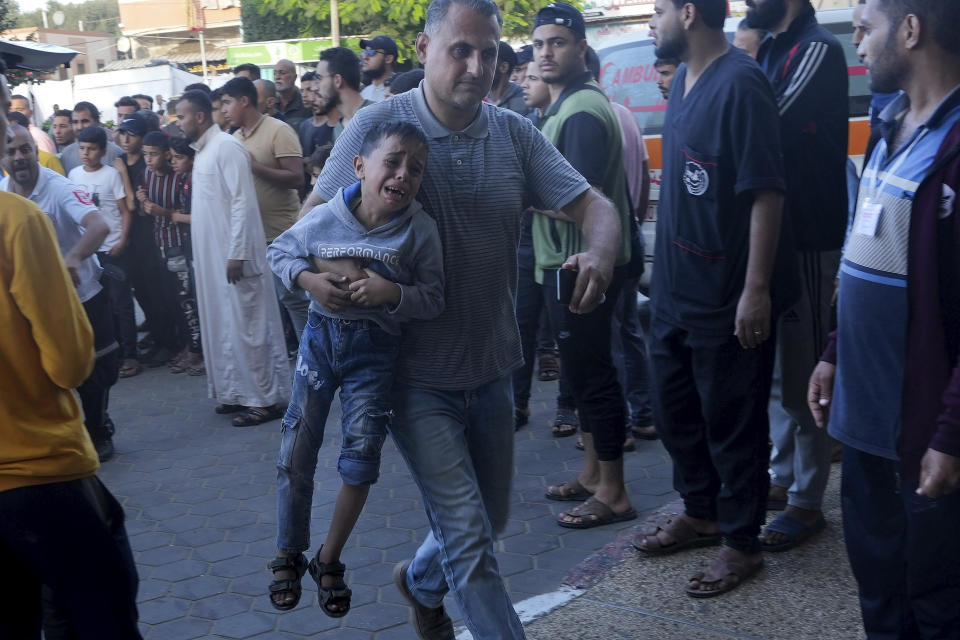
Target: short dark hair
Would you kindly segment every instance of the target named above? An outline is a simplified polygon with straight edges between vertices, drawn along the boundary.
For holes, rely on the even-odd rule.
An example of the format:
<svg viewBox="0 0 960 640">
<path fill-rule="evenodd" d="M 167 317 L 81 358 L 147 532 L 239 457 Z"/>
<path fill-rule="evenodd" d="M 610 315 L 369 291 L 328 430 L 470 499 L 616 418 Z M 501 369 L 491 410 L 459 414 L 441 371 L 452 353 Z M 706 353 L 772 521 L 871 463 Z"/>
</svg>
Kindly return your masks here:
<svg viewBox="0 0 960 640">
<path fill-rule="evenodd" d="M 404 72 L 396 75 L 392 78 L 389 86 L 391 95 L 398 95 L 409 91 L 418 86 L 424 78 L 424 70 L 419 68 Z"/>
<path fill-rule="evenodd" d="M 222 97 L 222 91 L 219 87 L 210 94 L 210 98 L 211 102 L 221 101 Z"/>
<path fill-rule="evenodd" d="M 249 101 L 250 106 L 257 107 L 258 101 L 257 89 L 253 81 L 244 77 L 235 77 L 223 85 L 220 89 L 222 95 L 226 95 L 234 98 L 247 97 Z"/>
<path fill-rule="evenodd" d="M 10 98 L 11 101 L 15 99 L 19 99 L 25 101 L 29 106 L 30 102 L 30 99 L 25 96 L 21 94 L 13 94 Z"/>
<path fill-rule="evenodd" d="M 427 9 L 424 27 L 424 33 L 433 33 L 445 19 L 450 7 L 455 4 L 464 6 L 484 17 L 496 16 L 498 24 L 502 27 L 503 23 L 502 15 L 496 4 L 491 0 L 432 0 Z"/>
<path fill-rule="evenodd" d="M 54 112 L 52 117 L 65 117 L 69 120 L 72 120 L 72 111 L 68 109 L 61 109 Z"/>
<path fill-rule="evenodd" d="M 191 90 L 185 92 L 180 98 L 179 100 L 189 102 L 197 110 L 204 113 L 209 117 L 212 113 L 213 108 L 212 103 L 208 94 L 198 90 Z"/>
<path fill-rule="evenodd" d="M 243 71 L 250 72 L 253 80 L 261 78 L 261 71 L 259 66 L 255 64 L 251 63 L 244 63 L 236 66 L 233 70 L 234 76 Z"/>
<path fill-rule="evenodd" d="M 314 80 L 315 76 L 316 75 L 314 71 L 307 71 L 301 76 L 300 80 L 301 84 Z"/>
<path fill-rule="evenodd" d="M 141 105 L 131 96 L 123 96 L 113 105 L 117 108 L 122 106 L 127 107 L 134 107 L 135 111 L 141 110 Z"/>
<path fill-rule="evenodd" d="M 153 97 L 145 94 L 135 94 L 131 96 L 134 100 L 140 99 L 144 99 L 148 101 L 152 108 L 154 101 Z"/>
<path fill-rule="evenodd" d="M 175 114 L 175 111 L 178 100 L 177 98 L 171 98 L 167 100 L 166 107 L 166 114 Z"/>
<path fill-rule="evenodd" d="M 728 6 L 727 0 L 673 0 L 674 5 L 678 8 L 680 8 L 687 4 L 693 4 L 702 18 L 704 23 L 708 28 L 715 29 L 722 29 L 727 16 Z"/>
<path fill-rule="evenodd" d="M 654 67 L 665 66 L 670 66 L 679 67 L 681 63 L 680 59 L 669 57 L 664 58 L 657 58 L 654 63 Z"/>
<path fill-rule="evenodd" d="M 308 164 L 309 168 L 317 167 L 322 170 L 331 153 L 333 146 L 333 142 L 329 142 L 315 148 L 309 157 Z"/>
<path fill-rule="evenodd" d="M 184 137 L 177 136 L 170 139 L 170 147 L 174 153 L 181 155 L 185 155 L 192 158 L 195 154 L 195 150 L 190 146 L 190 142 Z"/>
<path fill-rule="evenodd" d="M 960 3 L 955 0 L 879 0 L 880 9 L 887 15 L 892 30 L 897 28 L 908 14 L 916 15 L 925 29 L 929 29 L 932 34 L 934 42 L 949 55 L 960 56 L 960 40 L 956 36 L 956 28 L 960 21 Z"/>
<path fill-rule="evenodd" d="M 346 85 L 354 90 L 358 91 L 360 87 L 361 72 L 360 71 L 360 60 L 356 54 L 351 50 L 345 47 L 331 47 L 320 52 L 319 60 L 327 62 L 331 75 L 340 75 Z"/>
<path fill-rule="evenodd" d="M 358 154 L 362 157 L 368 157 L 379 145 L 383 139 L 396 136 L 404 140 L 413 140 L 428 148 L 428 140 L 420 129 L 408 122 L 394 120 L 381 122 L 370 128 L 364 137 Z"/>
<path fill-rule="evenodd" d="M 21 112 L 12 111 L 7 113 L 7 117 L 8 121 L 18 124 L 28 129 L 30 123 L 28 118 Z"/>
<path fill-rule="evenodd" d="M 96 144 L 98 146 L 102 149 L 106 149 L 107 143 L 107 138 L 105 130 L 98 126 L 88 126 L 81 130 L 77 137 L 77 142 L 90 143 Z"/>
<path fill-rule="evenodd" d="M 184 92 L 191 91 L 201 91 L 209 96 L 212 92 L 209 86 L 202 82 L 200 83 L 193 83 L 189 85 L 184 88 Z"/>
<path fill-rule="evenodd" d="M 142 146 L 149 146 L 158 147 L 164 149 L 170 149 L 170 140 L 168 136 L 161 131 L 151 131 L 145 135 L 142 141 Z"/>
<path fill-rule="evenodd" d="M 75 104 L 73 109 L 73 113 L 80 111 L 86 111 L 98 122 L 100 121 L 101 115 L 97 107 L 89 101 L 82 101 Z"/>
<path fill-rule="evenodd" d="M 585 55 L 585 65 L 587 70 L 590 71 L 596 81 L 600 81 L 601 68 L 599 56 L 593 47 L 588 45 Z"/>
</svg>

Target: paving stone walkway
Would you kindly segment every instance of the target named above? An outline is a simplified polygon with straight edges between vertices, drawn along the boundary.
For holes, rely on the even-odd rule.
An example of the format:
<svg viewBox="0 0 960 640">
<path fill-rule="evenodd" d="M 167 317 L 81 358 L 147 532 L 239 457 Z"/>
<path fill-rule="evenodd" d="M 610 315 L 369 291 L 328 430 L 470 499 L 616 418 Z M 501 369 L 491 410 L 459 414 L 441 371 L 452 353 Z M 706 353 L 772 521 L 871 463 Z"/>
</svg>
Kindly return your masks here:
<svg viewBox="0 0 960 640">
<path fill-rule="evenodd" d="M 411 556 L 428 529 L 418 491 L 393 444 L 388 439 L 379 483 L 373 488 L 365 510 L 342 558 L 349 569 L 346 578 L 353 593 L 353 608 L 347 617 L 335 620 L 324 616 L 317 604 L 315 584 L 306 576 L 303 597 L 297 609 L 283 614 L 272 609 L 266 594 L 270 576 L 265 567 L 275 553 L 276 523 L 275 484 L 280 421 L 242 430 L 231 426 L 229 417 L 216 415 L 206 393 L 206 379 L 170 374 L 162 367 L 119 382 L 112 391 L 110 412 L 117 426 L 117 456 L 103 466 L 99 475 L 124 506 L 127 514 L 127 528 L 140 574 L 139 607 L 143 633 L 146 640 L 335 638 L 339 640 L 395 640 L 416 638 L 408 622 L 408 609 L 392 583 L 393 564 Z M 557 514 L 572 505 L 544 499 L 545 486 L 568 479 L 579 467 L 582 454 L 573 448 L 575 438 L 553 439 L 548 428 L 553 416 L 555 383 L 534 384 L 531 423 L 516 434 L 515 476 L 511 519 L 496 554 L 513 602 L 556 590 L 572 568 L 635 523 L 625 523 L 585 531 L 565 530 L 554 523 Z M 674 498 L 669 458 L 658 443 L 641 442 L 625 459 L 629 493 L 641 518 Z M 322 542 L 339 485 L 336 464 L 339 448 L 339 406 L 334 407 L 318 465 L 312 523 L 314 549 Z M 456 605 L 448 598 L 448 610 L 456 617 Z"/>
</svg>

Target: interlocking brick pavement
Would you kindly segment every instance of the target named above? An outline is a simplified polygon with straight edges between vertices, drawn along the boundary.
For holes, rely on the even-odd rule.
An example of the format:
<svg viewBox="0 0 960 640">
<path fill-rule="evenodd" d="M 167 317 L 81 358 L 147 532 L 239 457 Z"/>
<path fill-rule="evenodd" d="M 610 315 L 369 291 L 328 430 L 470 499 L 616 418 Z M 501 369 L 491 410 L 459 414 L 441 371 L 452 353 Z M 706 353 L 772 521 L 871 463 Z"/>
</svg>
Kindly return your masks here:
<svg viewBox="0 0 960 640">
<path fill-rule="evenodd" d="M 411 556 L 428 529 L 418 491 L 391 441 L 385 446 L 381 476 L 342 558 L 348 568 L 346 578 L 354 594 L 351 614 L 339 621 L 324 616 L 317 604 L 315 584 L 305 575 L 303 599 L 295 610 L 282 613 L 271 608 L 266 591 L 271 578 L 265 567 L 275 554 L 276 520 L 275 489 L 280 420 L 253 428 L 233 428 L 229 417 L 213 414 L 214 401 L 207 399 L 205 379 L 171 374 L 163 367 L 120 382 L 112 390 L 110 414 L 117 425 L 115 458 L 102 466 L 100 476 L 125 507 L 128 533 L 140 574 L 139 602 L 142 632 L 147 640 L 207 638 L 382 640 L 407 640 L 415 637 L 408 621 L 408 610 L 391 581 L 392 564 Z M 573 567 L 635 523 L 624 523 L 583 531 L 565 529 L 554 524 L 557 515 L 572 504 L 546 500 L 542 495 L 547 485 L 569 479 L 579 467 L 582 454 L 573 448 L 575 438 L 554 439 L 549 433 L 556 383 L 534 383 L 531 422 L 516 435 L 515 474 L 511 518 L 496 555 L 513 602 L 556 590 Z M 671 487 L 669 458 L 658 443 L 639 442 L 637 452 L 625 454 L 626 477 L 631 498 L 642 517 L 676 497 Z M 314 550 L 322 541 L 340 482 L 336 469 L 339 441 L 339 406 L 334 406 L 318 464 L 312 523 Z M 448 598 L 448 610 L 456 617 L 456 605 Z"/>
</svg>

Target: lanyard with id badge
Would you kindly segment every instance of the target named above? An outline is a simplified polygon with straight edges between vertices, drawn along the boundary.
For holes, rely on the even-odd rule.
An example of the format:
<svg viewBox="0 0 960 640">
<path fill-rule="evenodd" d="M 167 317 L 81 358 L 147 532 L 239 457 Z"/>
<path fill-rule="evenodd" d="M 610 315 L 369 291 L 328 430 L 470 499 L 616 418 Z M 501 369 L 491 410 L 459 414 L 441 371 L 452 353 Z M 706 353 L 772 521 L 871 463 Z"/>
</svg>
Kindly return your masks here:
<svg viewBox="0 0 960 640">
<path fill-rule="evenodd" d="M 856 216 L 853 230 L 855 234 L 867 237 L 875 237 L 881 216 L 883 212 L 882 195 L 891 178 L 901 167 L 913 149 L 928 131 L 924 129 L 900 155 L 896 162 L 885 173 L 885 177 L 870 193 L 864 200 Z M 875 176 L 879 176 L 879 155 L 872 169 Z"/>
</svg>

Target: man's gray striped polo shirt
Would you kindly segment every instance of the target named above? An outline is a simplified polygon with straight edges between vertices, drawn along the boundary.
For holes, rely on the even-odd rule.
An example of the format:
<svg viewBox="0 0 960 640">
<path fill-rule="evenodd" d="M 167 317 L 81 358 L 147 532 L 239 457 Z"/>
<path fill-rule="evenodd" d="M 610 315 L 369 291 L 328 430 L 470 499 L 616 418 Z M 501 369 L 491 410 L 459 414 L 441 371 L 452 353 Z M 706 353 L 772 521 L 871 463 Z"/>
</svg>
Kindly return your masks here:
<svg viewBox="0 0 960 640">
<path fill-rule="evenodd" d="M 327 202 L 342 188 L 356 182 L 353 160 L 369 127 L 383 121 L 398 120 L 418 124 L 429 140 L 429 158 L 418 200 L 437 222 L 443 245 L 446 284 L 444 313 L 434 320 L 413 322 L 406 328 L 397 372 L 398 380 L 414 386 L 444 390 L 469 390 L 507 374 L 522 362 L 514 305 L 520 214 L 529 206 L 558 211 L 590 186 L 525 117 L 484 103 L 475 119 L 464 131 L 450 132 L 431 113 L 419 88 L 360 110 L 338 140 L 314 190 Z"/>
</svg>

